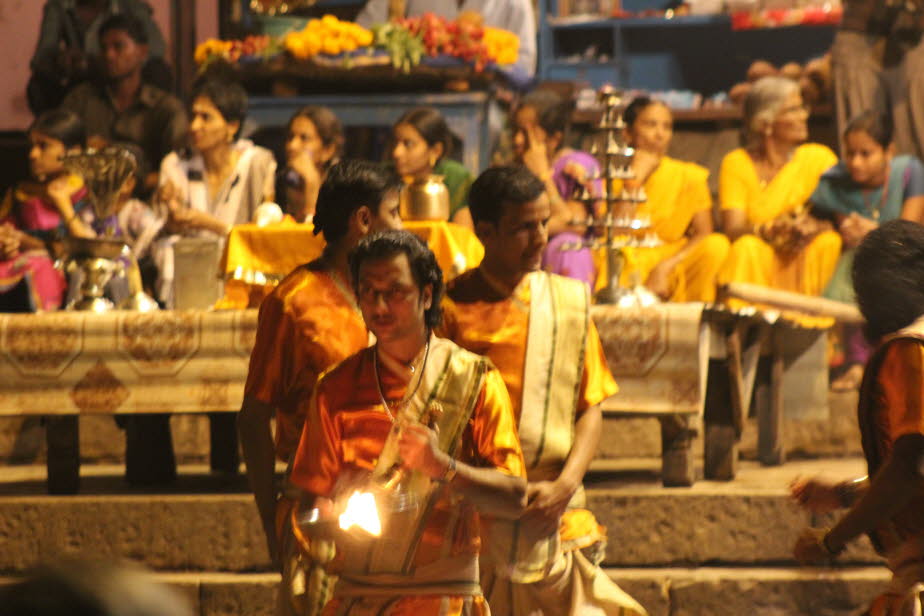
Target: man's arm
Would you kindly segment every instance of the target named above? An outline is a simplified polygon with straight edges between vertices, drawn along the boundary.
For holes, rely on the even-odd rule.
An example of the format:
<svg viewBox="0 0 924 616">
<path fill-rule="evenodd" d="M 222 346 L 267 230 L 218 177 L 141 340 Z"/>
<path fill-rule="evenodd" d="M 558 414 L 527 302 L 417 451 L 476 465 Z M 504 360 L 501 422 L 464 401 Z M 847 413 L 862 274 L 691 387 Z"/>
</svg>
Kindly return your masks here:
<svg viewBox="0 0 924 616">
<path fill-rule="evenodd" d="M 896 440 L 892 453 L 872 480 L 867 491 L 850 510 L 826 535 L 825 542 L 830 550 L 838 552 L 856 537 L 877 527 L 887 520 L 908 503 L 915 491 L 913 487 L 923 479 L 922 468 L 924 461 L 924 434 L 906 434 Z"/>
<path fill-rule="evenodd" d="M 356 17 L 355 22 L 363 27 L 368 28 L 376 24 L 388 21 L 388 0 L 368 0 Z"/>
<path fill-rule="evenodd" d="M 446 480 L 453 489 L 459 491 L 482 512 L 500 518 L 516 519 L 521 516 L 525 502 L 526 484 L 525 478 L 506 474 L 494 469 L 480 468 L 458 461 L 439 449 L 437 433 L 423 424 L 413 424 L 405 427 L 399 440 L 399 452 L 405 468 L 419 470 L 435 480 Z"/>
<path fill-rule="evenodd" d="M 414 424 L 405 428 L 399 441 L 399 451 L 406 467 L 418 469 L 434 479 L 445 481 L 478 507 L 479 511 L 498 518 L 516 519 L 522 515 L 526 491 L 525 468 L 510 399 L 500 373 L 492 368 L 487 373 L 474 409 L 466 438 L 470 438 L 477 466 L 461 462 L 439 449 L 436 431 L 421 424 Z"/>
<path fill-rule="evenodd" d="M 265 534 L 270 555 L 273 562 L 278 564 L 279 559 L 275 520 L 277 497 L 274 479 L 275 461 L 275 452 L 270 423 L 275 410 L 272 406 L 249 396 L 245 396 L 237 420 L 238 430 L 249 483 L 253 492 Z"/>
<path fill-rule="evenodd" d="M 30 65 L 32 71 L 47 70 L 54 70 L 61 40 L 66 37 L 64 30 L 64 21 L 66 17 L 60 2 L 46 2 L 43 8 L 43 15 L 35 51 L 31 60 Z M 64 41 L 68 44 L 73 41 Z"/>
<path fill-rule="evenodd" d="M 575 424 L 575 435 L 571 450 L 562 471 L 554 481 L 529 482 L 527 490 L 528 501 L 526 515 L 536 518 L 537 523 L 543 526 L 550 534 L 558 527 L 559 521 L 572 497 L 581 484 L 598 447 L 602 425 L 602 413 L 599 405 L 594 405 L 581 413 Z"/>
<path fill-rule="evenodd" d="M 275 293 L 267 297 L 260 307 L 254 346 L 251 356 L 243 402 L 237 418 L 238 430 L 247 474 L 264 530 L 271 559 L 278 565 L 279 559 L 275 518 L 277 498 L 276 487 L 274 482 L 276 453 L 271 428 L 271 424 L 285 379 L 285 369 L 291 365 L 292 357 L 284 352 L 294 339 L 291 323 Z"/>
</svg>

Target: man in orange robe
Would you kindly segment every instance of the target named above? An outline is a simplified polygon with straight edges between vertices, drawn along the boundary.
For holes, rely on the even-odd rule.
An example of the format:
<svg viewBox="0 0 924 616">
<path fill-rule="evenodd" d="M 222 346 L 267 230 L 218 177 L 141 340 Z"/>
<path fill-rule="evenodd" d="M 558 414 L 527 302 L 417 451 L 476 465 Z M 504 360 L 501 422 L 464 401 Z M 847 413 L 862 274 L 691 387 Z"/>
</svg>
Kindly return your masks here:
<svg viewBox="0 0 924 616">
<path fill-rule="evenodd" d="M 274 480 L 275 459 L 288 461 L 298 445 L 304 418 L 299 402 L 309 399 L 318 376 L 325 370 L 368 345 L 369 337 L 353 295 L 346 256 L 361 238 L 376 230 L 400 227 L 398 211 L 399 178 L 375 164 L 362 161 L 344 161 L 332 167 L 320 191 L 314 223 L 315 233 L 323 233 L 327 245 L 321 257 L 296 269 L 285 278 L 261 304 L 255 344 L 251 356 L 243 403 L 238 418 L 239 432 L 248 475 L 266 535 L 271 558 L 283 569 L 283 579 L 277 605 L 277 614 L 314 613 L 292 604 L 310 602 L 323 604 L 324 598 L 309 599 L 309 588 L 319 588 L 300 578 L 313 575 L 297 566 L 294 547 L 289 532 L 277 527 L 277 519 L 285 519 L 279 512 L 286 511 L 289 503 Z M 271 419 L 276 416 L 275 446 L 271 430 Z M 315 571 L 313 576 L 323 578 L 323 572 Z M 322 587 L 331 586 L 319 578 Z"/>
<path fill-rule="evenodd" d="M 523 516 L 515 522 L 492 521 L 485 533 L 487 551 L 483 554 L 482 583 L 493 612 L 516 616 L 539 613 L 551 616 L 596 613 L 616 616 L 646 614 L 645 610 L 607 578 L 600 568 L 606 532 L 584 506 L 583 477 L 597 449 L 603 419 L 598 404 L 618 390 L 607 366 L 596 329 L 589 316 L 588 288 L 581 282 L 540 271 L 551 209 L 542 182 L 523 167 L 490 168 L 476 180 L 470 193 L 470 206 L 477 234 L 485 246 L 485 257 L 479 266 L 448 283 L 442 333 L 466 349 L 487 356 L 500 370 L 512 400 L 527 469 L 528 504 Z"/>
<path fill-rule="evenodd" d="M 831 483 L 816 479 L 797 481 L 792 487 L 793 496 L 804 507 L 819 514 L 843 507 L 850 509 L 828 530 L 809 528 L 802 532 L 795 546 L 795 556 L 803 563 L 816 563 L 834 559 L 854 538 L 866 532 L 894 575 L 886 592 L 876 598 L 866 613 L 872 616 L 910 616 L 921 613 L 920 593 L 924 587 L 924 227 L 910 221 L 893 220 L 871 232 L 858 247 L 852 272 L 859 306 L 867 320 L 867 335 L 881 342 L 866 367 L 858 405 L 858 419 L 869 477 L 847 482 Z"/>
<path fill-rule="evenodd" d="M 376 344 L 350 357 L 321 377 L 315 389 L 290 476 L 292 482 L 307 493 L 323 522 L 297 525 L 307 536 L 304 546 L 317 561 L 324 554 L 335 554 L 327 563 L 339 576 L 332 601 L 324 609 L 325 616 L 381 614 L 391 616 L 487 616 L 488 612 L 478 583 L 479 511 L 505 518 L 519 517 L 526 498 L 523 462 L 510 403 L 501 376 L 489 361 L 431 333 L 431 328 L 439 322 L 442 274 L 433 254 L 420 239 L 406 231 L 390 231 L 365 238 L 351 255 L 351 269 L 363 318 L 376 337 Z M 364 511 L 378 511 L 381 535 L 356 529 L 333 528 L 322 524 L 335 519 L 347 498 L 356 493 L 375 495 L 375 504 Z"/>
</svg>

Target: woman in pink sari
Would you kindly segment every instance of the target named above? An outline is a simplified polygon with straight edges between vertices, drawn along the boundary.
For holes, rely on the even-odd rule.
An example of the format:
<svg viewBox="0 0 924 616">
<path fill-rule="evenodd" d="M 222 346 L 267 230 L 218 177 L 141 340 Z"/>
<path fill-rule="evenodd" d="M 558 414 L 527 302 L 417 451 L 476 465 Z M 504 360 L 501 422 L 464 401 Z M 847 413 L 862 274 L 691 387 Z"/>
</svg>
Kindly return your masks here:
<svg viewBox="0 0 924 616">
<path fill-rule="evenodd" d="M 0 312 L 29 312 L 55 310 L 60 307 L 66 287 L 65 277 L 53 264 L 55 250 L 65 236 L 93 237 L 92 216 L 86 197 L 87 192 L 80 177 L 66 172 L 62 160 L 67 152 L 83 148 L 85 141 L 85 130 L 77 115 L 64 111 L 50 111 L 38 117 L 29 130 L 30 149 L 29 154 L 31 178 L 18 184 L 7 192 L 0 204 Z"/>
<path fill-rule="evenodd" d="M 595 268 L 591 250 L 583 244 L 594 233 L 587 225 L 588 217 L 592 215 L 592 206 L 580 200 L 584 191 L 597 198 L 601 193 L 600 172 L 596 159 L 588 153 L 571 148 L 566 145 L 572 105 L 551 91 L 539 90 L 528 95 L 514 114 L 514 153 L 517 159 L 545 184 L 551 212 L 548 228 L 549 241 L 543 256 L 543 270 L 584 281 L 592 290 L 595 282 Z"/>
</svg>

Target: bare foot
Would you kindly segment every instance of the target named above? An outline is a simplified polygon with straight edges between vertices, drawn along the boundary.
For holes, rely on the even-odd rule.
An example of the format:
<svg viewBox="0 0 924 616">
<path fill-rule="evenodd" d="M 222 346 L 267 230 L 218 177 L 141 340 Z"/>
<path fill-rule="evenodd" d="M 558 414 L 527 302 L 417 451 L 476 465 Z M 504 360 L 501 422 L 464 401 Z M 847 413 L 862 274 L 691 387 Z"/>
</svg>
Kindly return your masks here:
<svg viewBox="0 0 924 616">
<path fill-rule="evenodd" d="M 861 383 L 863 377 L 864 369 L 861 364 L 853 364 L 830 384 L 830 389 L 835 392 L 849 392 L 857 390 Z"/>
</svg>

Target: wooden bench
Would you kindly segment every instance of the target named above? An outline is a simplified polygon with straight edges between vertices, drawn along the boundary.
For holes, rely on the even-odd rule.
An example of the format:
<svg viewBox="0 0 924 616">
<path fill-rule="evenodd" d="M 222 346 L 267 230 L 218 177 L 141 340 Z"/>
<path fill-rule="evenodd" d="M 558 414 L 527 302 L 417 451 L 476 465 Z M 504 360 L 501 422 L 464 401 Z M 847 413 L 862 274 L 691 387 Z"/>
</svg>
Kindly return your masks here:
<svg viewBox="0 0 924 616">
<path fill-rule="evenodd" d="M 53 493 L 76 493 L 79 483 L 78 417 L 83 414 L 232 413 L 239 409 L 256 329 L 256 309 L 220 311 L 111 312 L 103 314 L 68 312 L 0 316 L 0 416 L 45 416 L 48 448 L 48 488 Z M 694 304 L 665 304 L 641 310 L 595 305 L 592 310 L 611 369 L 622 389 L 604 403 L 604 412 L 612 416 L 657 417 L 662 429 L 663 480 L 665 485 L 688 486 L 694 482 L 693 436 L 704 429 L 706 478 L 733 479 L 737 468 L 737 446 L 754 390 L 758 391 L 761 461 L 777 465 L 785 460 L 781 428 L 783 408 L 827 412 L 824 331 L 802 329 L 782 321 L 770 322 L 758 314 L 742 315 Z M 758 377 L 758 360 L 762 352 L 770 358 L 771 370 L 765 386 Z M 228 439 L 236 446 L 235 435 L 212 435 L 213 454 Z"/>
<path fill-rule="evenodd" d="M 755 311 L 735 312 L 699 303 L 667 303 L 645 308 L 620 308 L 613 306 L 593 306 L 591 312 L 599 331 L 611 371 L 620 386 L 620 392 L 603 402 L 603 411 L 609 417 L 652 417 L 661 421 L 662 479 L 665 486 L 689 486 L 695 482 L 693 439 L 702 430 L 704 437 L 704 476 L 709 479 L 730 480 L 737 474 L 738 444 L 754 397 L 758 421 L 758 456 L 765 465 L 780 464 L 786 460 L 782 424 L 784 414 L 795 416 L 825 416 L 828 411 L 827 391 L 826 330 L 804 328 L 773 313 Z"/>
<path fill-rule="evenodd" d="M 75 493 L 79 483 L 78 417 L 83 414 L 227 413 L 239 410 L 256 328 L 257 310 L 232 311 L 159 311 L 148 313 L 114 311 L 109 313 L 65 312 L 0 315 L 0 416 L 38 415 L 46 417 L 46 437 L 48 445 L 48 486 L 51 493 Z"/>
</svg>

